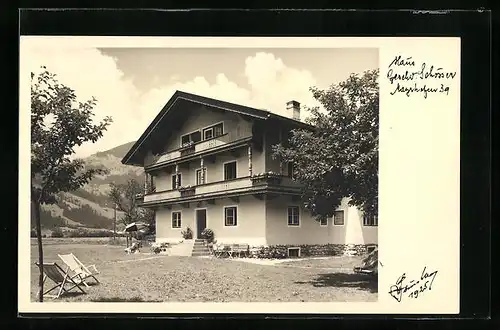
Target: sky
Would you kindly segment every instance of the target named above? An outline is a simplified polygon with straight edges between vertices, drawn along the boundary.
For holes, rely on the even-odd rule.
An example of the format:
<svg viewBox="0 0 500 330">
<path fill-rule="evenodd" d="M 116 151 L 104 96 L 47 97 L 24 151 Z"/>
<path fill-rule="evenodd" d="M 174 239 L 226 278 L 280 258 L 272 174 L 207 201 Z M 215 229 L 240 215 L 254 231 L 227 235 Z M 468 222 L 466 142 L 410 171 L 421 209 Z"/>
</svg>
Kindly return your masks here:
<svg viewBox="0 0 500 330">
<path fill-rule="evenodd" d="M 137 140 L 176 90 L 192 93 L 266 110 L 290 117 L 286 110 L 286 102 L 292 100 L 300 102 L 302 106 L 318 106 L 308 89 L 312 86 L 324 89 L 333 84 L 345 80 L 350 74 L 378 68 L 378 49 L 346 48 L 267 48 L 263 49 L 241 48 L 115 48 L 39 47 L 26 50 L 24 58 L 33 72 L 37 72 L 42 64 L 55 74 L 60 82 L 74 89 L 80 102 L 94 97 L 98 100 L 94 110 L 96 122 L 108 115 L 112 117 L 113 122 L 100 140 L 95 143 L 87 143 L 76 149 L 76 157 L 85 157 L 100 151 L 104 151 L 125 143 Z M 308 116 L 307 111 L 301 111 L 301 120 Z"/>
</svg>

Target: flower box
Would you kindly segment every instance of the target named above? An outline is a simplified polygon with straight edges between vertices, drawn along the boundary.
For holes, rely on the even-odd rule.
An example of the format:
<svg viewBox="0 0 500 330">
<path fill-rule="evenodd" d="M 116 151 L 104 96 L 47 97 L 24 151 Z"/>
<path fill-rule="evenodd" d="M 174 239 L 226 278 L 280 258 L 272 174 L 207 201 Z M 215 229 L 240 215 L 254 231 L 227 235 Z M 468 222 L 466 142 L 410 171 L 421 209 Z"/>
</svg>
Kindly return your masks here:
<svg viewBox="0 0 500 330">
<path fill-rule="evenodd" d="M 181 195 L 181 197 L 190 196 L 194 195 L 195 193 L 195 187 L 193 186 L 185 186 L 183 187 L 179 187 L 178 190 L 180 191 Z"/>
<path fill-rule="evenodd" d="M 252 179 L 253 184 L 280 184 L 282 180 L 282 176 L 276 173 L 272 172 L 268 172 L 264 173 L 260 173 L 253 176 Z"/>
<path fill-rule="evenodd" d="M 195 147 L 194 143 L 189 143 L 184 145 L 179 149 L 181 156 L 183 156 L 191 154 L 195 152 Z"/>
</svg>

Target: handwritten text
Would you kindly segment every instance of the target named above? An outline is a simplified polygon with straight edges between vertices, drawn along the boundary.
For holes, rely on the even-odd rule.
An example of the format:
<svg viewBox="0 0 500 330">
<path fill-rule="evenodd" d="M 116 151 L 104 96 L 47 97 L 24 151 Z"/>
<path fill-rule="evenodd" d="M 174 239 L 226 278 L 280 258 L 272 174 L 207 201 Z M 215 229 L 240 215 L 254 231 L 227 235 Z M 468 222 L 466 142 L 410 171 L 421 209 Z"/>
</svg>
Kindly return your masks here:
<svg viewBox="0 0 500 330">
<path fill-rule="evenodd" d="M 395 299 L 399 302 L 401 302 L 404 296 L 415 299 L 419 297 L 423 293 L 431 290 L 436 276 L 438 272 L 437 270 L 429 272 L 425 266 L 422 271 L 419 279 L 408 280 L 406 273 L 403 273 L 397 280 L 395 284 L 390 286 L 389 294 Z"/>
<path fill-rule="evenodd" d="M 421 94 L 426 99 L 430 93 L 440 93 L 448 95 L 450 91 L 449 81 L 455 79 L 457 71 L 446 71 L 441 67 L 437 67 L 424 62 L 418 65 L 412 57 L 403 57 L 398 54 L 389 65 L 386 76 L 391 85 L 396 85 L 389 95 L 394 95 L 398 93 L 402 93 L 409 97 L 415 94 Z"/>
</svg>

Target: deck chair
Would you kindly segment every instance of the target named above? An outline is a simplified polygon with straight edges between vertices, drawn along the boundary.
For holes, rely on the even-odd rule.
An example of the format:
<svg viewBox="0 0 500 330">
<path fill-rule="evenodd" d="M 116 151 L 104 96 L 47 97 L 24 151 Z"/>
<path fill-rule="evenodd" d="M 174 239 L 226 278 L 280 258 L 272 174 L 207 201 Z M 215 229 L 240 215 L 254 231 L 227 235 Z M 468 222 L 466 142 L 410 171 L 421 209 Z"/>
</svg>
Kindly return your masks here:
<svg viewBox="0 0 500 330">
<path fill-rule="evenodd" d="M 76 258 L 76 256 L 71 253 L 69 254 L 64 254 L 62 255 L 58 254 L 59 258 L 65 263 L 69 270 L 70 270 L 76 274 L 72 278 L 77 278 L 79 282 L 84 284 L 86 287 L 90 287 L 86 282 L 87 279 L 92 278 L 98 283 L 100 283 L 95 275 L 99 274 L 99 272 L 95 266 L 96 265 L 92 265 L 86 266 Z M 90 270 L 92 267 L 93 271 Z"/>
<path fill-rule="evenodd" d="M 43 283 L 45 284 L 47 277 L 56 284 L 56 285 L 43 293 L 44 296 L 51 297 L 56 299 L 60 297 L 64 293 L 68 292 L 77 287 L 82 293 L 86 293 L 80 286 L 80 284 L 76 283 L 73 278 L 69 276 L 69 272 L 65 272 L 60 266 L 55 263 L 43 263 L 43 270 L 44 274 Z M 48 293 L 56 289 L 59 288 L 57 295 L 49 295 Z M 65 288 L 66 283 L 67 284 L 73 285 L 68 288 Z M 35 263 L 39 268 L 39 263 Z M 37 296 L 39 295 L 37 292 Z"/>
</svg>

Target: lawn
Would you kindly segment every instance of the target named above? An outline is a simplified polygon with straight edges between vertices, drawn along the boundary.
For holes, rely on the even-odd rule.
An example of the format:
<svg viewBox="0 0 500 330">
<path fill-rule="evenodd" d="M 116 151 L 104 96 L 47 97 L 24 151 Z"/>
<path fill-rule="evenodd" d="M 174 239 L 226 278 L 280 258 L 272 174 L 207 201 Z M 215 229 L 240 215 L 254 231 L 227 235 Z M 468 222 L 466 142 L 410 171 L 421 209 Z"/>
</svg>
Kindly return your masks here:
<svg viewBox="0 0 500 330">
<path fill-rule="evenodd" d="M 333 257 L 324 259 L 305 259 L 281 262 L 273 265 L 264 265 L 232 260 L 207 258 L 183 257 L 152 255 L 145 248 L 142 253 L 128 255 L 124 253 L 122 246 L 98 244 L 87 241 L 81 244 L 74 240 L 70 242 L 52 242 L 44 246 L 45 262 L 56 262 L 62 266 L 62 261 L 57 257 L 58 253 L 73 253 L 85 264 L 95 264 L 100 273 L 98 277 L 101 283 L 84 289 L 88 294 L 74 294 L 60 297 L 59 301 L 137 301 L 154 302 L 161 301 L 184 302 L 302 302 L 377 301 L 377 280 L 365 276 L 352 273 L 352 265 L 359 262 L 359 258 L 349 258 Z M 31 245 L 31 300 L 35 301 L 38 288 L 38 269 L 34 263 L 38 257 L 36 244 Z"/>
</svg>

